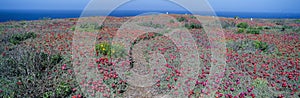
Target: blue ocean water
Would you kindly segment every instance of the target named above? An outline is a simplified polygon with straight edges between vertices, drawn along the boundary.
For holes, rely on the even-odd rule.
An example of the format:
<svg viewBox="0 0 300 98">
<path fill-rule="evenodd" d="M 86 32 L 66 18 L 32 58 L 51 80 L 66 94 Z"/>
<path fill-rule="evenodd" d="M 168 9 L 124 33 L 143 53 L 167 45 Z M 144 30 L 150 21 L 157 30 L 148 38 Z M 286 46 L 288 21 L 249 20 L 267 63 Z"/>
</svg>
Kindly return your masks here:
<svg viewBox="0 0 300 98">
<path fill-rule="evenodd" d="M 0 10 L 0 22 L 12 21 L 31 20 L 37 20 L 45 18 L 57 19 L 58 18 L 79 18 L 81 15 L 82 11 L 80 10 Z M 280 13 L 276 13 L 266 12 L 262 13 L 250 12 L 216 12 L 217 17 L 218 16 L 225 17 L 233 17 L 237 16 L 241 18 L 295 18 L 299 19 L 300 17 L 300 13 L 283 13 L 285 12 Z M 126 16 L 134 16 L 149 12 L 166 13 L 167 11 L 131 11 L 117 10 L 110 13 L 109 16 L 123 17 Z M 171 14 L 191 14 L 190 12 L 186 11 L 168 11 L 168 13 Z M 94 16 L 96 15 L 92 15 L 90 16 Z M 96 16 L 100 16 L 102 15 L 98 15 Z M 201 14 L 204 15 L 206 14 Z"/>
<path fill-rule="evenodd" d="M 80 16 L 81 12 L 82 11 L 74 10 L 0 10 L 0 22 L 13 21 L 30 20 L 37 20 L 45 18 L 50 18 L 54 19 L 59 18 L 76 18 Z"/>
</svg>

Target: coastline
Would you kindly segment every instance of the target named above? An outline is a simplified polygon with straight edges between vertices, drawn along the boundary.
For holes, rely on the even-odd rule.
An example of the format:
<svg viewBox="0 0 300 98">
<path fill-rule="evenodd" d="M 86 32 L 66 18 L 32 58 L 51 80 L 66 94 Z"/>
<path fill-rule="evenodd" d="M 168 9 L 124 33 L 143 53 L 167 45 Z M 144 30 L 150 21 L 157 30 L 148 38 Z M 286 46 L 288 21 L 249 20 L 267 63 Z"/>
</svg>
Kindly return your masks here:
<svg viewBox="0 0 300 98">
<path fill-rule="evenodd" d="M 83 11 L 81 10 L 0 10 L 0 22 L 17 21 L 41 20 L 46 18 L 55 19 L 76 18 L 80 18 Z M 232 18 L 237 17 L 243 19 L 253 18 L 254 19 L 300 19 L 300 13 L 292 13 L 288 12 L 284 13 L 266 12 L 232 12 L 218 11 L 212 14 L 216 14 L 214 15 L 210 15 L 204 12 L 200 12 L 193 15 L 207 16 L 212 16 L 222 18 Z M 102 16 L 121 17 L 129 17 L 142 15 L 153 14 L 167 14 L 165 13 L 172 14 L 176 14 L 183 15 L 187 14 L 188 15 L 192 15 L 189 11 L 141 11 L 121 10 L 117 10 L 112 12 L 108 15 L 100 15 L 102 14 L 96 15 L 98 14 L 92 15 L 88 15 L 84 17 Z M 88 12 L 92 14 L 92 11 Z"/>
</svg>

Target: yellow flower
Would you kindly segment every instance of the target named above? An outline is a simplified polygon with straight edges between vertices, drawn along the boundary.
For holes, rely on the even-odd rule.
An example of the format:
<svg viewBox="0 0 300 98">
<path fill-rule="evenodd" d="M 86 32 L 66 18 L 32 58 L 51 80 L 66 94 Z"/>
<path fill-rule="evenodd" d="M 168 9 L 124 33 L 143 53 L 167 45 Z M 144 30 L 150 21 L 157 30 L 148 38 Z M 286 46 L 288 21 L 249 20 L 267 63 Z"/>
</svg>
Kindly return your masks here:
<svg viewBox="0 0 300 98">
<path fill-rule="evenodd" d="M 107 50 L 104 48 L 102 48 L 102 50 Z"/>
</svg>

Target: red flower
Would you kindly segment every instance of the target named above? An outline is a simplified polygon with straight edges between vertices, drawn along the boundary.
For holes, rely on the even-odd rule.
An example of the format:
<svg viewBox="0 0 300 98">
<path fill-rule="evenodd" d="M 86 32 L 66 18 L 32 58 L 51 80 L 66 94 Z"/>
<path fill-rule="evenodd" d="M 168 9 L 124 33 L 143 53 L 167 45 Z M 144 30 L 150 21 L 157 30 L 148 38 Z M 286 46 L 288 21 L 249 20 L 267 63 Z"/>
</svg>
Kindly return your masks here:
<svg viewBox="0 0 300 98">
<path fill-rule="evenodd" d="M 72 98 L 81 98 L 83 97 L 79 94 L 77 95 L 73 95 Z"/>
<path fill-rule="evenodd" d="M 224 95 L 221 93 L 217 95 L 220 97 L 222 97 Z"/>
<path fill-rule="evenodd" d="M 179 79 L 175 78 L 174 77 L 174 81 L 177 81 Z"/>
<path fill-rule="evenodd" d="M 113 82 L 111 85 L 112 88 L 115 88 L 116 86 Z"/>
<path fill-rule="evenodd" d="M 250 96 L 252 96 L 252 98 L 255 98 L 255 94 L 251 93 Z"/>
<path fill-rule="evenodd" d="M 192 89 L 189 93 L 189 95 L 195 94 L 194 93 L 194 91 Z"/>
<path fill-rule="evenodd" d="M 169 75 L 166 79 L 168 82 L 170 79 Z"/>
<path fill-rule="evenodd" d="M 155 85 L 159 87 L 160 87 L 160 84 Z"/>
<path fill-rule="evenodd" d="M 167 84 L 168 88 L 171 88 L 171 85 L 169 84 Z"/>
<path fill-rule="evenodd" d="M 285 81 L 283 84 L 282 82 L 282 87 L 286 87 L 287 85 L 287 83 Z"/>
<path fill-rule="evenodd" d="M 3 57 L 6 55 L 4 51 L 2 54 Z"/>
<path fill-rule="evenodd" d="M 17 82 L 16 84 L 18 85 L 22 85 L 22 82 Z"/>
</svg>

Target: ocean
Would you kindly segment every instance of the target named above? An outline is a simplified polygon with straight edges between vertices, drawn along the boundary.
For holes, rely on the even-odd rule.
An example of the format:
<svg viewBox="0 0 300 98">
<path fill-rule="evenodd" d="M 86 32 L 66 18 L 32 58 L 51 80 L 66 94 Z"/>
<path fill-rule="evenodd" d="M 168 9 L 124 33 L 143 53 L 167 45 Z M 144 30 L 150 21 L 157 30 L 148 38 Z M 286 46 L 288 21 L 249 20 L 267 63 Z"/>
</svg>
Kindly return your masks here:
<svg viewBox="0 0 300 98">
<path fill-rule="evenodd" d="M 14 21 L 31 20 L 37 20 L 47 18 L 55 19 L 60 18 L 78 18 L 81 16 L 82 10 L 0 10 L 0 22 Z M 261 13 L 255 12 L 216 12 L 216 15 L 222 17 L 233 17 L 237 16 L 240 18 L 285 18 L 300 19 L 300 13 L 287 13 L 281 12 L 283 13 L 262 12 Z M 149 12 L 153 12 L 164 13 L 168 12 L 170 14 L 191 14 L 190 12 L 186 11 L 131 11 L 118 10 L 111 12 L 108 16 L 124 17 L 125 16 L 134 16 Z M 102 15 L 98 15 L 96 16 L 100 16 Z M 206 14 L 201 14 L 204 15 Z"/>
</svg>

